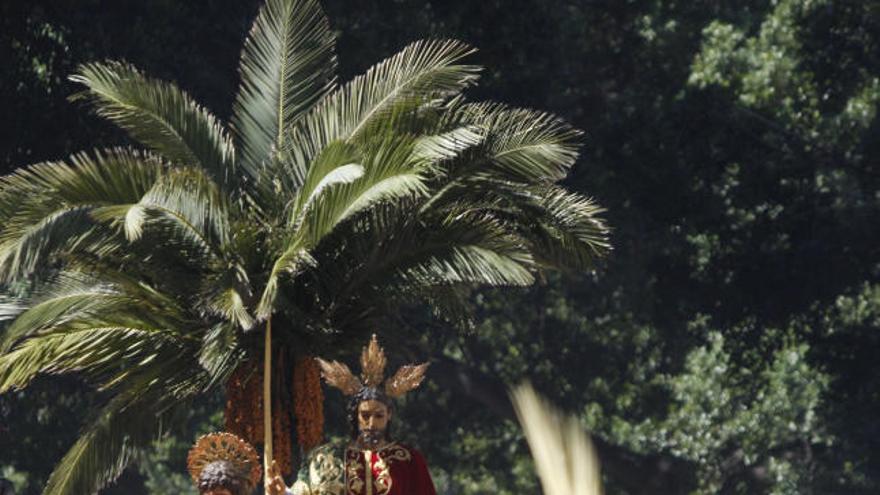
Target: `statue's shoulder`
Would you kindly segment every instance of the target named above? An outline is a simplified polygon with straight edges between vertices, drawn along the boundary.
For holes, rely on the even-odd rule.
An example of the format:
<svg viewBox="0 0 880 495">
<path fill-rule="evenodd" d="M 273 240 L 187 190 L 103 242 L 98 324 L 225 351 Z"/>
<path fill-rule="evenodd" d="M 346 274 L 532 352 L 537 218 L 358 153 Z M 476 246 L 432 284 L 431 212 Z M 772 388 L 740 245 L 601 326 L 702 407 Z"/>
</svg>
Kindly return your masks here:
<svg viewBox="0 0 880 495">
<path fill-rule="evenodd" d="M 346 441 L 336 441 L 328 442 L 313 448 L 308 454 L 298 474 L 297 480 L 291 490 L 292 495 L 311 495 L 342 494 L 344 490 L 344 456 Z"/>
<path fill-rule="evenodd" d="M 394 442 L 394 446 L 395 445 L 400 448 L 404 449 L 412 453 L 416 453 L 421 454 L 421 451 L 417 448 L 411 445 L 404 443 L 398 442 Z"/>
<path fill-rule="evenodd" d="M 342 457 L 348 444 L 345 440 L 337 439 L 325 443 L 318 446 L 309 451 L 306 458 L 313 459 L 319 456 L 326 456 L 330 455 L 335 456 Z"/>
<path fill-rule="evenodd" d="M 331 441 L 312 448 L 306 455 L 299 473 L 299 479 L 306 479 L 313 478 L 317 475 L 321 477 L 326 473 L 330 473 L 339 470 L 344 461 L 346 443 L 342 441 Z"/>
<path fill-rule="evenodd" d="M 421 452 L 417 449 L 407 444 L 397 442 L 393 442 L 379 451 L 381 456 L 387 459 L 399 461 L 410 461 L 423 458 Z"/>
</svg>

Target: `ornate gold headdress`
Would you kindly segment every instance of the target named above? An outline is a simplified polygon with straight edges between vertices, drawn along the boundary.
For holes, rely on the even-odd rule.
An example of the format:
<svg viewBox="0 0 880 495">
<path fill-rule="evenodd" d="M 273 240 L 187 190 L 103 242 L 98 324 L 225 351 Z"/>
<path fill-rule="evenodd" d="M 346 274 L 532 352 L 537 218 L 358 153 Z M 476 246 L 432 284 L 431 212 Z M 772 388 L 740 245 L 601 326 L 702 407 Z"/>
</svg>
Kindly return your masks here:
<svg viewBox="0 0 880 495">
<path fill-rule="evenodd" d="M 253 446 L 237 436 L 230 433 L 221 432 L 204 435 L 198 439 L 189 452 L 187 462 L 188 469 L 194 483 L 198 485 L 203 469 L 211 463 L 219 461 L 225 461 L 233 465 L 243 479 L 249 481 L 252 487 L 258 486 L 262 473 L 258 454 Z"/>
<path fill-rule="evenodd" d="M 346 395 L 353 395 L 365 387 L 380 388 L 384 378 L 384 371 L 387 361 L 384 351 L 379 345 L 376 335 L 374 334 L 369 344 L 363 348 L 361 356 L 361 378 L 356 377 L 346 365 L 335 361 L 330 362 L 316 358 L 321 368 L 323 377 L 328 385 L 338 388 Z M 390 378 L 384 382 L 384 393 L 392 398 L 397 398 L 418 387 L 422 382 L 429 363 L 424 363 L 416 365 L 404 365 Z"/>
</svg>

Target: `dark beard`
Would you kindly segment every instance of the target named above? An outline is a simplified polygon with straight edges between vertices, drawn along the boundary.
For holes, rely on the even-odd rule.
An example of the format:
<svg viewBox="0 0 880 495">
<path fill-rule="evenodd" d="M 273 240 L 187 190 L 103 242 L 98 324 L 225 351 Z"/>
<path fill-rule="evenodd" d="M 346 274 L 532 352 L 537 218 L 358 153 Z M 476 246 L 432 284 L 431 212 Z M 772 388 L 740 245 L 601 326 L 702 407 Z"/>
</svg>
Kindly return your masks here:
<svg viewBox="0 0 880 495">
<path fill-rule="evenodd" d="M 379 446 L 385 439 L 385 430 L 370 429 L 372 430 L 361 430 L 360 435 L 360 441 L 363 446 L 369 448 L 374 448 Z"/>
</svg>

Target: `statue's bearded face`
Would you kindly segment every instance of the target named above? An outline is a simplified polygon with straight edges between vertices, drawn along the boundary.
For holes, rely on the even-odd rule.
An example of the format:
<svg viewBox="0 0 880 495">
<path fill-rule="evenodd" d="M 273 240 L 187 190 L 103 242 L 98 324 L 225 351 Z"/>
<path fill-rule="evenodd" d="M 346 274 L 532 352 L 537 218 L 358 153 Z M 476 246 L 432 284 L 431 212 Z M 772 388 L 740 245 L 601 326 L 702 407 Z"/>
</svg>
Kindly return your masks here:
<svg viewBox="0 0 880 495">
<path fill-rule="evenodd" d="M 366 446 L 373 447 L 378 445 L 385 437 L 385 433 L 389 422 L 391 418 L 391 411 L 385 404 L 377 400 L 365 400 L 358 404 L 357 414 L 360 439 Z"/>
</svg>

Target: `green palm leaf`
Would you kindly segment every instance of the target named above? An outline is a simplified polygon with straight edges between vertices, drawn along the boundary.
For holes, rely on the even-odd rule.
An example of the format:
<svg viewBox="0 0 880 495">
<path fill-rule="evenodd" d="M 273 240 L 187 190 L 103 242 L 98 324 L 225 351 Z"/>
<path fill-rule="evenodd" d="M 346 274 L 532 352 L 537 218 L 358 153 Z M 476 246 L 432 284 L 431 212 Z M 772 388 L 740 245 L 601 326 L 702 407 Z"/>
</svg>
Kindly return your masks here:
<svg viewBox="0 0 880 495">
<path fill-rule="evenodd" d="M 93 231 L 94 226 L 87 207 L 78 206 L 59 209 L 51 213 L 34 224 L 28 226 L 18 233 L 19 237 L 0 241 L 0 280 L 7 282 L 16 280 L 35 271 L 50 254 L 70 246 L 85 242 Z"/>
<path fill-rule="evenodd" d="M 464 122 L 486 129 L 486 154 L 495 171 L 512 180 L 532 182 L 536 181 L 555 182 L 564 178 L 577 158 L 579 145 L 578 140 L 581 134 L 559 118 L 547 113 L 527 109 L 511 108 L 503 104 L 464 104 L 459 117 Z"/>
<path fill-rule="evenodd" d="M 395 198 L 424 194 L 423 170 L 420 164 L 412 159 L 414 140 L 410 138 L 390 137 L 386 141 L 375 143 L 367 150 L 363 150 L 363 175 L 353 181 L 337 181 L 330 187 L 325 187 L 319 195 L 309 202 L 310 207 L 304 210 L 301 220 L 296 222 L 296 228 L 289 233 L 278 257 L 274 263 L 257 311 L 259 318 L 266 318 L 273 310 L 274 301 L 278 291 L 278 278 L 284 273 L 295 274 L 308 266 L 314 266 L 314 259 L 309 252 L 340 223 L 377 203 Z M 345 153 L 333 153 L 333 159 L 327 159 L 331 164 L 347 161 Z M 318 160 L 318 169 L 337 169 Z M 338 148 L 347 149 L 346 145 L 340 144 Z"/>
<path fill-rule="evenodd" d="M 433 256 L 426 261 L 403 271 L 402 276 L 407 283 L 415 287 L 422 287 L 434 285 L 461 284 L 470 284 L 500 286 L 524 286 L 533 284 L 534 278 L 526 265 L 507 254 L 474 245 L 469 246 L 457 246 L 450 248 L 444 253 Z"/>
<path fill-rule="evenodd" d="M 236 325 L 221 323 L 215 326 L 205 333 L 198 357 L 198 362 L 207 373 L 211 380 L 206 385 L 210 387 L 220 384 L 224 384 L 238 365 L 245 357 L 244 350 L 240 347 L 236 330 Z"/>
<path fill-rule="evenodd" d="M 293 244 L 288 246 L 282 254 L 275 260 L 267 282 L 256 310 L 257 317 L 264 321 L 273 313 L 275 301 L 279 291 L 280 277 L 286 274 L 292 278 L 310 266 L 315 266 L 316 262 L 309 252 L 297 244 Z"/>
<path fill-rule="evenodd" d="M 154 439 L 160 436 L 174 413 L 187 407 L 187 401 L 194 393 L 203 390 L 206 382 L 204 374 L 192 368 L 191 362 L 182 356 L 169 353 L 150 363 L 144 363 L 136 373 L 129 377 L 126 387 L 117 391 L 116 395 L 99 413 L 86 430 L 58 464 L 50 477 L 44 490 L 44 495 L 55 495 L 95 493 L 118 477 L 128 464 Z"/>
<path fill-rule="evenodd" d="M 334 52 L 335 41 L 321 7 L 316 0 L 269 0 L 260 10 L 245 44 L 240 65 L 241 85 L 233 110 L 232 126 L 236 135 L 241 164 L 254 177 L 259 175 L 261 167 L 273 161 L 275 152 L 284 147 L 285 131 L 324 95 L 335 87 L 336 58 Z"/>
<path fill-rule="evenodd" d="M 535 222 L 532 229 L 527 236 L 536 246 L 532 249 L 547 267 L 567 267 L 578 270 L 583 270 L 593 268 L 597 260 L 607 255 L 612 250 L 608 237 L 608 227 L 600 216 L 604 211 L 593 200 L 555 186 L 544 186 L 531 191 L 539 208 L 534 213 Z"/>
<path fill-rule="evenodd" d="M 155 413 L 147 401 L 132 404 L 129 397 L 119 396 L 101 410 L 97 417 L 57 465 L 51 475 L 43 492 L 44 495 L 56 495 L 96 493 L 102 488 L 115 480 L 135 457 L 160 431 Z"/>
<path fill-rule="evenodd" d="M 137 241 L 143 235 L 145 227 L 150 220 L 167 225 L 178 235 L 212 255 L 220 257 L 222 249 L 228 241 L 229 229 L 229 214 L 227 200 L 218 186 L 200 169 L 188 167 L 181 167 L 169 171 L 157 179 L 150 189 L 134 204 L 96 208 L 92 215 L 97 219 L 123 225 L 126 238 L 131 241 Z"/>
<path fill-rule="evenodd" d="M 36 333 L 43 329 L 49 328 L 64 321 L 90 314 L 94 314 L 106 311 L 117 311 L 131 302 L 128 296 L 114 292 L 105 287 L 95 286 L 79 286 L 70 288 L 46 298 L 35 304 L 31 305 L 8 327 L 0 338 L 0 355 L 8 352 L 20 339 Z"/>
<path fill-rule="evenodd" d="M 232 144 L 219 121 L 174 84 L 148 78 L 132 66 L 115 62 L 86 64 L 80 67 L 79 73 L 71 77 L 72 81 L 86 85 L 87 91 L 82 95 L 95 105 L 98 114 L 110 120 L 124 129 L 135 139 L 176 165 L 202 166 L 220 184 L 227 184 L 234 179 L 232 167 L 234 154 Z"/>
<path fill-rule="evenodd" d="M 11 351 L 0 357 L 0 393 L 24 387 L 40 373 L 62 373 L 78 371 L 97 380 L 106 373 L 126 373 L 118 370 L 119 362 L 148 361 L 170 346 L 176 346 L 180 352 L 178 339 L 171 333 L 160 329 L 105 324 L 98 322 L 81 328 L 58 329 L 28 339 Z"/>
<path fill-rule="evenodd" d="M 461 284 L 502 286 L 511 285 L 529 285 L 535 280 L 532 274 L 533 256 L 517 238 L 509 234 L 510 227 L 492 218 L 461 211 L 450 213 L 438 222 L 427 223 L 422 229 L 415 230 L 411 236 L 397 241 L 405 251 L 399 259 L 407 261 L 395 269 L 406 284 L 412 287 Z"/>
<path fill-rule="evenodd" d="M 317 267 L 311 276 L 320 289 L 318 298 L 338 303 L 355 294 L 360 296 L 370 293 L 410 295 L 409 300 L 423 298 L 432 300 L 430 295 L 445 287 L 472 287 L 476 285 L 527 285 L 534 280 L 532 272 L 536 267 L 531 253 L 510 227 L 488 216 L 461 210 L 445 212 L 429 218 L 418 216 L 413 199 L 388 202 L 364 212 L 343 226 L 316 249 Z"/>
<path fill-rule="evenodd" d="M 97 150 L 92 153 L 77 153 L 70 158 L 69 162 L 46 162 L 23 167 L 10 174 L 0 178 L 0 214 L 5 221 L 27 215 L 22 222 L 39 219 L 40 213 L 50 211 L 51 205 L 64 204 L 70 205 L 104 203 L 126 203 L 135 200 L 144 194 L 162 172 L 162 164 L 153 156 L 125 148 Z M 42 206 L 43 210 L 35 209 Z"/>
<path fill-rule="evenodd" d="M 75 154 L 68 163 L 52 162 L 33 165 L 17 171 L 0 179 L 0 248 L 0 280 L 11 281 L 31 273 L 38 266 L 43 265 L 48 257 L 66 249 L 89 249 L 107 252 L 118 248 L 120 240 L 113 232 L 97 224 L 93 217 L 94 210 L 108 206 L 137 202 L 153 185 L 162 172 L 161 164 L 152 157 L 128 150 L 118 149 L 93 154 Z"/>
<path fill-rule="evenodd" d="M 324 148 L 309 168 L 304 182 L 297 194 L 297 198 L 290 216 L 292 224 L 296 226 L 302 222 L 302 214 L 309 209 L 324 192 L 334 185 L 349 183 L 364 176 L 364 168 L 356 163 L 362 160 L 359 150 L 354 146 L 341 141 L 334 141 Z"/>
<path fill-rule="evenodd" d="M 473 148 L 484 141 L 484 129 L 476 126 L 463 126 L 438 134 L 419 137 L 415 145 L 414 154 L 416 160 L 422 160 L 433 166 L 461 156 L 463 151 Z M 438 169 L 436 173 L 443 173 Z"/>
<path fill-rule="evenodd" d="M 211 311 L 220 316 L 225 320 L 232 322 L 244 330 L 249 330 L 254 326 L 255 321 L 245 303 L 239 291 L 232 287 L 223 287 L 220 291 L 216 291 L 209 300 L 208 306 Z"/>
<path fill-rule="evenodd" d="M 317 156 L 323 147 L 335 140 L 355 140 L 367 134 L 371 126 L 379 123 L 401 106 L 410 107 L 436 103 L 459 93 L 476 80 L 479 67 L 457 63 L 474 50 L 459 41 L 438 41 L 422 41 L 411 44 L 395 55 L 376 65 L 341 88 L 322 99 L 308 115 L 292 129 L 291 146 L 288 150 L 291 155 L 290 163 L 308 163 L 311 157 Z"/>
<path fill-rule="evenodd" d="M 388 136 L 383 140 L 370 144 L 367 149 L 362 149 L 364 175 L 356 181 L 328 189 L 314 201 L 314 206 L 308 211 L 302 227 L 307 246 L 314 246 L 341 222 L 378 202 L 415 195 L 426 195 L 426 188 L 424 184 L 426 169 L 424 164 L 414 159 L 413 154 L 415 142 L 412 138 L 401 136 Z"/>
</svg>

